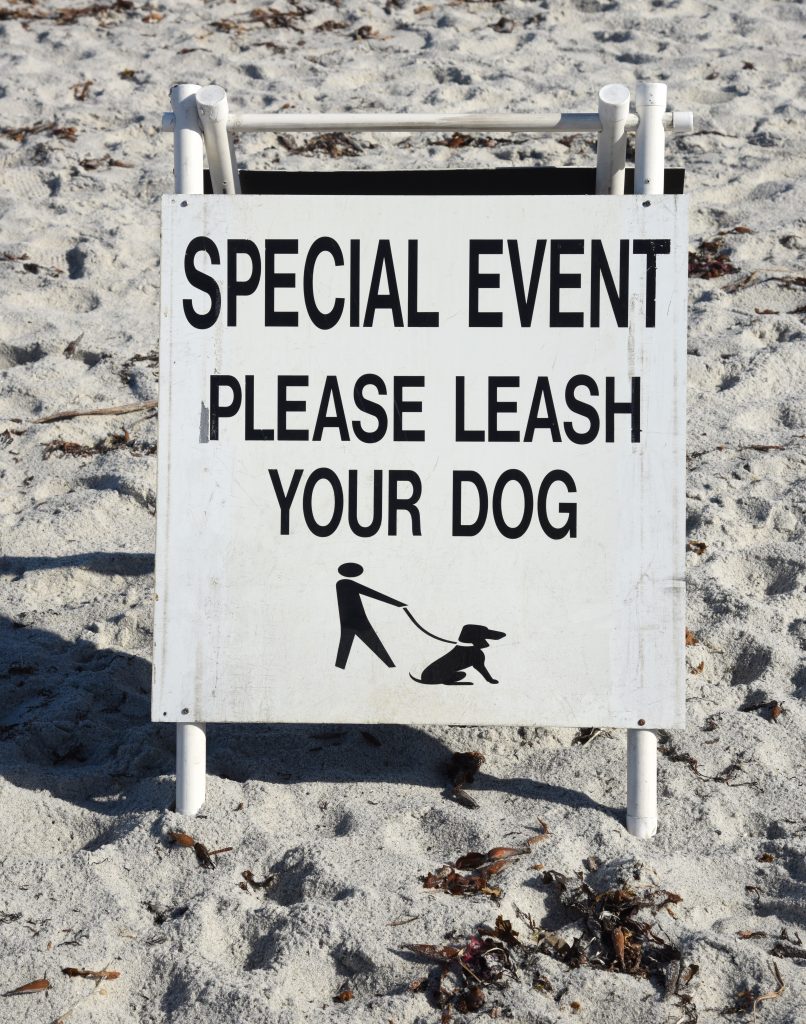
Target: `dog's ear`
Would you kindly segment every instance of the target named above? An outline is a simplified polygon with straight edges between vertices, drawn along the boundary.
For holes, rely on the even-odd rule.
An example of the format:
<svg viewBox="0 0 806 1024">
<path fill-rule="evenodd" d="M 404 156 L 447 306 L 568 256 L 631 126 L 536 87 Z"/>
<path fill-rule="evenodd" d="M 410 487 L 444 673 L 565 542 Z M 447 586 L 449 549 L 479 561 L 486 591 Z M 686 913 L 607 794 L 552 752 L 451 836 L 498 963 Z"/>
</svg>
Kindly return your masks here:
<svg viewBox="0 0 806 1024">
<path fill-rule="evenodd" d="M 477 644 L 484 640 L 486 631 L 485 627 L 474 624 L 467 624 L 463 626 L 459 636 L 459 643 Z"/>
</svg>

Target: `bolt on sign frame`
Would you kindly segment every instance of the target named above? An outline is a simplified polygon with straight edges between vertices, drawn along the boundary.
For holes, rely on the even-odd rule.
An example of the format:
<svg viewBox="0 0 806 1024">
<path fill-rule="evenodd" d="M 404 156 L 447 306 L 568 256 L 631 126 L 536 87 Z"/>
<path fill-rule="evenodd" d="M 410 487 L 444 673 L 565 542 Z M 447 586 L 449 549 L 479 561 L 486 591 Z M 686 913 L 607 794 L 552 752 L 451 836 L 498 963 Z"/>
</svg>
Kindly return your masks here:
<svg viewBox="0 0 806 1024">
<path fill-rule="evenodd" d="M 635 194 L 662 195 L 664 191 L 664 150 L 666 133 L 687 133 L 694 127 L 691 112 L 666 112 L 666 84 L 638 83 L 634 113 L 630 113 L 630 91 L 625 85 L 611 84 L 600 89 L 597 113 L 500 114 L 254 114 L 229 112 L 225 90 L 215 85 L 178 84 L 170 92 L 172 112 L 163 115 L 162 130 L 173 134 L 175 193 L 183 196 L 204 194 L 204 157 L 206 153 L 213 193 L 240 195 L 241 183 L 233 145 L 233 133 L 297 131 L 302 132 L 504 132 L 590 134 L 597 135 L 596 195 L 624 195 L 628 132 L 636 134 L 634 186 Z M 628 728 L 627 799 L 626 821 L 629 832 L 638 837 L 650 837 L 657 832 L 657 737 L 641 718 L 637 728 Z M 198 721 L 181 721 L 177 722 L 176 809 L 181 814 L 196 815 L 205 800 L 206 725 Z M 159 541 L 157 555 L 157 595 L 163 585 Z"/>
</svg>

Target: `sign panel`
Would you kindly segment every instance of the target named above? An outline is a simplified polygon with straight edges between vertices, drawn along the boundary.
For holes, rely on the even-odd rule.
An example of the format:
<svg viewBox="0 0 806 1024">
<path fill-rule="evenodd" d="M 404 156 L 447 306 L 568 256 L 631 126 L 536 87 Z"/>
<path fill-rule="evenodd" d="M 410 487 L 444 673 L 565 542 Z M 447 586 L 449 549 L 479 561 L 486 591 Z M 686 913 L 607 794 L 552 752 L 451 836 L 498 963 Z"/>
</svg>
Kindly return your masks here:
<svg viewBox="0 0 806 1024">
<path fill-rule="evenodd" d="M 381 722 L 678 727 L 683 724 L 684 421 L 687 230 L 685 196 L 168 196 L 164 203 L 154 720 L 162 721 Z"/>
</svg>

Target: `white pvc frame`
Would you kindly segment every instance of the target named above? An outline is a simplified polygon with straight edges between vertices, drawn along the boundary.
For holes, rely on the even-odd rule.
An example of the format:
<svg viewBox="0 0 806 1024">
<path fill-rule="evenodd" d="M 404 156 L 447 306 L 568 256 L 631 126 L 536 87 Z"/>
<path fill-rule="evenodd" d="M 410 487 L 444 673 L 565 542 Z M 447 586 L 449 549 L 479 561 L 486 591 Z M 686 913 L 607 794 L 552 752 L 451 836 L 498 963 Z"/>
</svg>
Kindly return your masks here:
<svg viewBox="0 0 806 1024">
<path fill-rule="evenodd" d="M 172 113 L 163 114 L 162 131 L 174 133 L 175 193 L 180 194 L 203 194 L 203 166 L 205 149 L 214 193 L 240 194 L 241 188 L 232 139 L 233 132 L 327 131 L 416 132 L 430 131 L 560 133 L 597 133 L 596 194 L 624 195 L 627 134 L 636 131 L 635 194 L 663 195 L 665 134 L 691 132 L 694 118 L 690 112 L 666 112 L 666 85 L 661 83 L 638 83 L 635 114 L 629 113 L 630 93 L 625 85 L 608 85 L 600 89 L 597 114 L 563 113 L 535 114 L 263 114 L 229 113 L 225 90 L 217 86 L 177 85 L 170 90 Z M 657 833 L 657 737 L 651 729 L 627 729 L 627 830 L 636 837 L 649 838 Z M 177 722 L 176 811 L 183 815 L 196 815 L 204 803 L 206 778 L 206 725 L 198 722 Z"/>
</svg>

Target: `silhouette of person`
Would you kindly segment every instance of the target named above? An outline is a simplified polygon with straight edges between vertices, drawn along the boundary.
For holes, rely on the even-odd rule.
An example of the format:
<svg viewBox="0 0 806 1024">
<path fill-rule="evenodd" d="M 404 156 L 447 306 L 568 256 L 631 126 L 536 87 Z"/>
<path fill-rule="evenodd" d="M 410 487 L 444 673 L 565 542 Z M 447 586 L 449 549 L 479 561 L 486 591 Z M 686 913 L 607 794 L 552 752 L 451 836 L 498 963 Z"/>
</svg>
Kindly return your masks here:
<svg viewBox="0 0 806 1024">
<path fill-rule="evenodd" d="M 356 563 L 345 563 L 339 566 L 338 572 L 343 578 L 337 581 L 336 586 L 341 632 L 335 666 L 344 670 L 355 637 L 359 638 L 388 667 L 396 667 L 368 619 L 362 600 L 363 595 L 399 607 L 405 607 L 405 603 L 389 597 L 355 581 L 354 577 L 361 575 L 364 571 L 362 566 Z"/>
</svg>

